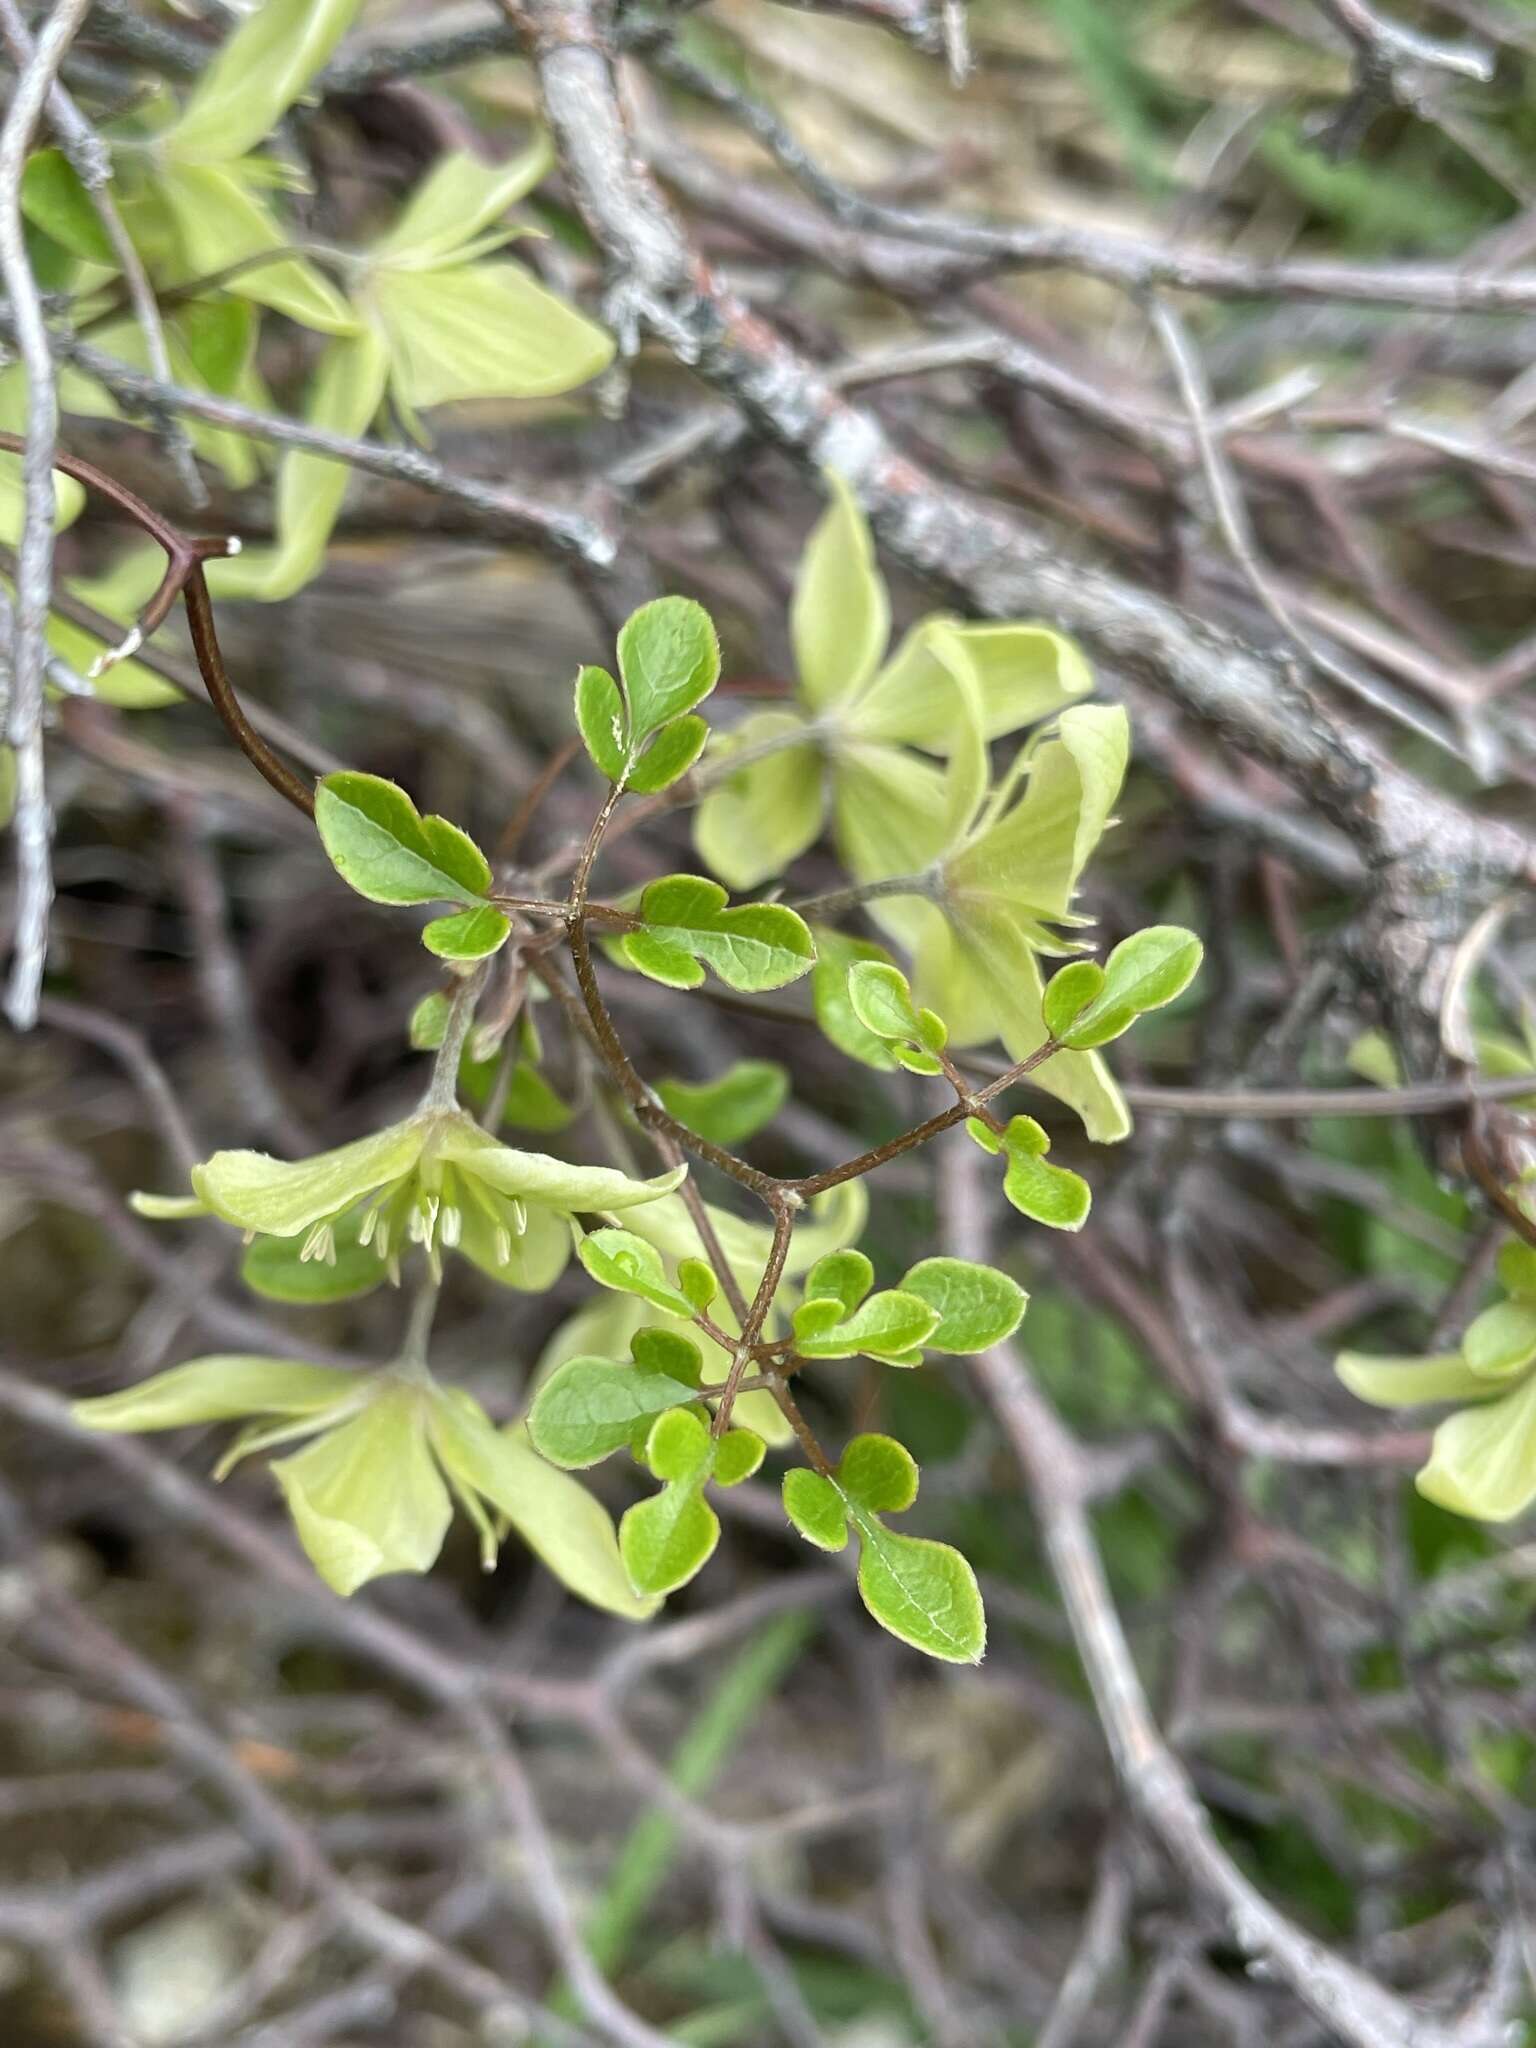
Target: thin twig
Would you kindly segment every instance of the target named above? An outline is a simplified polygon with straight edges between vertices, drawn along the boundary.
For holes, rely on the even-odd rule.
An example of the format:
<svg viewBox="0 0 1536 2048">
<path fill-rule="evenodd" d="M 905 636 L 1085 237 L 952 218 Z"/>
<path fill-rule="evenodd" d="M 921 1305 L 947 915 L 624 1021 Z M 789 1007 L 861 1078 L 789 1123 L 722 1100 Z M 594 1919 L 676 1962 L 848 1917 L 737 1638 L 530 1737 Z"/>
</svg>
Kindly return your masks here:
<svg viewBox="0 0 1536 2048">
<path fill-rule="evenodd" d="M 91 0 L 58 0 L 20 73 L 0 133 L 0 268 L 27 380 L 27 422 L 23 468 L 24 510 L 11 641 L 7 733 L 16 758 L 15 837 L 18 870 L 17 913 L 13 962 L 6 998 L 6 1013 L 17 1030 L 29 1030 L 36 1021 L 46 955 L 53 886 L 49 852 L 52 828 L 44 775 L 43 718 L 47 623 L 53 582 L 53 530 L 56 505 L 53 475 L 58 413 L 53 356 L 39 292 L 27 252 L 21 208 L 21 185 L 31 141 L 70 44 L 89 12 Z"/>
</svg>

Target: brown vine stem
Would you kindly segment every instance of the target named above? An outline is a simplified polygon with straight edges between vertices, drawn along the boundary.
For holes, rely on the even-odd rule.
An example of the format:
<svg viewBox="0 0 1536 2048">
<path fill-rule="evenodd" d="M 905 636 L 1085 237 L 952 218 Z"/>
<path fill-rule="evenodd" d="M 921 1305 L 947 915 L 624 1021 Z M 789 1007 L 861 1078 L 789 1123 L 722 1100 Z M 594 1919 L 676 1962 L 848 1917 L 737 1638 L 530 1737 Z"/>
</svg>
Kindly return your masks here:
<svg viewBox="0 0 1536 2048">
<path fill-rule="evenodd" d="M 965 1090 L 953 1105 L 905 1132 L 834 1167 L 814 1175 L 779 1184 L 797 1193 L 803 1201 L 850 1180 L 861 1177 L 972 1116 L 985 1116 L 987 1105 L 997 1096 L 1036 1069 L 1062 1049 L 1057 1041 L 1048 1038 L 1039 1048 L 978 1090 Z"/>
<path fill-rule="evenodd" d="M 735 1400 L 753 1359 L 753 1351 L 784 1272 L 799 1203 L 782 1195 L 774 1211 L 773 1241 L 759 1284 L 742 1326 L 741 1334 L 711 1425 L 711 1434 L 717 1441 L 729 1427 Z"/>
<path fill-rule="evenodd" d="M 314 800 L 307 783 L 282 761 L 248 720 L 229 677 L 218 638 L 202 563 L 234 553 L 239 545 L 227 538 L 189 537 L 109 473 L 82 459 L 55 451 L 52 466 L 95 491 L 126 516 L 166 553 L 166 572 L 136 624 L 107 662 L 129 655 L 165 621 L 179 596 L 185 605 L 194 652 L 211 703 L 233 739 L 265 780 L 306 816 L 314 817 Z M 22 454 L 25 444 L 20 436 L 0 431 L 0 450 Z"/>
</svg>

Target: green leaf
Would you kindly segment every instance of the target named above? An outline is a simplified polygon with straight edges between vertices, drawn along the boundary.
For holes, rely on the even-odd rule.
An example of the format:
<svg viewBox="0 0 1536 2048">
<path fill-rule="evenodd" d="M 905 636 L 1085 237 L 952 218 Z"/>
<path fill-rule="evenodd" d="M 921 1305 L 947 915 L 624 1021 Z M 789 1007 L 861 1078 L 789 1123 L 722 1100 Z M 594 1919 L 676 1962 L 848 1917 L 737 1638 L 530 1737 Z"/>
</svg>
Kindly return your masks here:
<svg viewBox="0 0 1536 2048">
<path fill-rule="evenodd" d="M 216 394 L 234 395 L 253 354 L 259 317 L 250 302 L 232 296 L 190 300 L 175 313 L 175 329 L 199 378 Z"/>
<path fill-rule="evenodd" d="M 582 1239 L 577 1249 L 580 1261 L 594 1281 L 613 1290 L 634 1294 L 665 1312 L 688 1319 L 693 1307 L 685 1294 L 667 1280 L 660 1252 L 642 1238 L 622 1229 L 610 1227 L 594 1231 Z"/>
<path fill-rule="evenodd" d="M 850 1524 L 860 1538 L 859 1589 L 871 1616 L 899 1639 L 944 1662 L 979 1662 L 985 1647 L 985 1616 L 974 1573 L 959 1553 L 947 1545 L 892 1532 L 880 1520 L 881 1514 L 905 1511 L 917 1496 L 917 1469 L 908 1452 L 888 1436 L 864 1435 L 849 1443 L 833 1480 L 805 1471 L 788 1474 L 783 1488 L 786 1513 L 805 1539 L 826 1550 L 842 1549 Z"/>
<path fill-rule="evenodd" d="M 692 1579 L 711 1555 L 719 1539 L 719 1520 L 703 1497 L 703 1487 L 713 1472 L 718 1448 L 706 1425 L 691 1411 L 678 1409 L 661 1416 L 654 1424 L 646 1444 L 645 1458 L 655 1476 L 665 1482 L 661 1493 L 630 1506 L 619 1526 L 619 1547 L 630 1582 L 638 1593 L 664 1596 Z"/>
<path fill-rule="evenodd" d="M 619 782 L 624 775 L 628 759 L 628 726 L 626 709 L 617 683 L 605 669 L 586 665 L 578 671 L 575 688 L 575 716 L 578 729 L 592 761 L 611 782 Z"/>
<path fill-rule="evenodd" d="M 748 1139 L 773 1120 L 789 1094 L 788 1070 L 769 1060 L 742 1060 L 713 1082 L 695 1083 L 667 1079 L 656 1083 L 656 1093 L 669 1114 L 698 1134 L 721 1146 L 732 1147 Z"/>
<path fill-rule="evenodd" d="M 339 873 L 358 893 L 375 902 L 405 905 L 447 900 L 478 907 L 491 885 L 491 872 L 483 854 L 469 836 L 440 816 L 419 814 L 409 796 L 394 783 L 372 775 L 345 770 L 322 778 L 317 786 L 315 822 L 326 850 Z"/>
<path fill-rule="evenodd" d="M 930 1009 L 919 1010 L 913 1003 L 907 978 L 893 964 L 878 962 L 859 962 L 848 969 L 848 1002 L 859 1024 L 874 1038 L 892 1044 L 895 1063 L 912 1072 L 930 1076 L 943 1072 L 943 1064 L 935 1055 L 947 1042 L 947 1030 L 942 1020 Z"/>
<path fill-rule="evenodd" d="M 965 904 L 952 924 L 935 911 L 922 936 L 919 953 L 919 986 L 943 1009 L 959 1045 L 977 1044 L 999 1036 L 1013 1059 L 1019 1062 L 1039 1051 L 1046 1037 L 1042 1016 L 1043 986 L 1038 958 L 1028 925 L 1017 915 L 995 904 Z M 1128 1109 L 1101 1055 L 1063 1050 L 1049 1057 L 1029 1074 L 1029 1083 L 1067 1103 L 1078 1113 L 1090 1138 L 1105 1144 L 1124 1139 L 1131 1127 Z"/>
<path fill-rule="evenodd" d="M 983 1352 L 1012 1334 L 1022 1319 L 1029 1298 L 1014 1280 L 994 1267 L 940 1255 L 915 1264 L 901 1280 L 901 1291 L 924 1300 L 939 1316 L 938 1324 L 923 1341 L 926 1349 L 950 1353 Z"/>
<path fill-rule="evenodd" d="M 1335 1359 L 1335 1370 L 1343 1385 L 1359 1399 L 1381 1408 L 1412 1407 L 1434 1402 L 1494 1399 L 1501 1391 L 1499 1383 L 1470 1371 L 1458 1352 L 1418 1357 L 1393 1357 L 1344 1352 Z"/>
<path fill-rule="evenodd" d="M 1007 1160 L 1003 1191 L 1013 1206 L 1030 1218 L 1053 1228 L 1076 1231 L 1086 1222 L 1091 1203 L 1091 1191 L 1086 1181 L 1072 1171 L 1046 1163 L 1051 1141 L 1042 1127 L 1029 1116 L 1017 1116 L 1011 1119 L 1000 1141 Z M 991 1152 L 1000 1149 L 997 1137 L 973 1119 L 966 1124 L 973 1137 Z"/>
<path fill-rule="evenodd" d="M 848 1531 L 848 1508 L 842 1492 L 832 1480 L 805 1468 L 795 1468 L 784 1476 L 782 1495 L 786 1514 L 796 1529 L 807 1541 L 824 1550 L 836 1552 L 846 1547 Z"/>
<path fill-rule="evenodd" d="M 815 948 L 808 928 L 796 913 L 781 905 L 751 904 L 729 909 L 726 890 L 701 876 L 673 875 L 647 884 L 638 907 L 644 929 L 624 934 L 618 943 L 619 954 L 642 973 L 673 987 L 695 987 L 705 978 L 699 961 L 707 962 L 723 982 L 740 991 L 757 992 L 780 987 L 806 973 L 815 961 Z"/>
<path fill-rule="evenodd" d="M 889 1531 L 876 1518 L 858 1513 L 853 1517 L 862 1543 L 857 1585 L 870 1613 L 887 1631 L 913 1647 L 941 1661 L 970 1664 L 980 1662 L 985 1650 L 986 1632 L 984 1608 L 974 1572 L 963 1556 L 950 1545 Z"/>
<path fill-rule="evenodd" d="M 23 214 L 73 255 L 92 263 L 118 268 L 116 252 L 90 194 L 62 150 L 43 149 L 28 157 L 21 182 L 20 198 Z"/>
<path fill-rule="evenodd" d="M 749 717 L 710 759 L 711 771 L 719 763 L 721 778 L 712 780 L 694 814 L 694 843 L 703 863 L 731 888 L 743 891 L 782 873 L 820 837 L 826 814 L 825 766 L 820 748 L 801 737 L 807 732 L 803 719 L 794 712 L 769 711 Z M 731 759 L 737 755 L 751 757 L 727 773 Z"/>
<path fill-rule="evenodd" d="M 898 1045 L 893 1048 L 893 1055 L 898 1066 L 909 1072 L 927 1077 L 935 1076 L 943 1072 L 942 1064 L 934 1054 L 905 1045 Z"/>
<path fill-rule="evenodd" d="M 845 1314 L 852 1315 L 869 1293 L 874 1280 L 874 1268 L 867 1256 L 855 1249 L 844 1249 L 825 1255 L 814 1264 L 806 1276 L 805 1293 L 807 1300 L 831 1299 L 840 1303 Z"/>
<path fill-rule="evenodd" d="M 621 1448 L 642 1451 L 657 1414 L 698 1401 L 697 1388 L 658 1371 L 596 1358 L 577 1356 L 558 1369 L 540 1388 L 527 1418 L 528 1433 L 538 1454 L 566 1470 L 591 1467 Z"/>
<path fill-rule="evenodd" d="M 348 1217 L 332 1231 L 333 1256 L 305 1259 L 303 1241 L 292 1238 L 258 1237 L 245 1252 L 241 1267 L 241 1280 L 255 1292 L 271 1299 L 302 1305 L 321 1305 L 354 1298 L 377 1288 L 387 1275 L 375 1249 L 359 1244 L 357 1220 Z"/>
<path fill-rule="evenodd" d="M 301 1543 L 322 1579 L 337 1593 L 348 1596 L 374 1577 L 398 1571 L 423 1572 L 437 1559 L 452 1516 L 452 1501 L 427 1442 L 425 1401 L 419 1388 L 404 1385 L 376 1393 L 354 1419 L 326 1433 L 297 1454 L 274 1462 L 271 1469 L 281 1485 Z"/>
<path fill-rule="evenodd" d="M 159 141 L 159 146 L 184 162 L 224 162 L 244 155 L 267 136 L 328 59 L 358 11 L 360 0 L 264 0 L 226 40 L 199 78 L 177 122 Z"/>
<path fill-rule="evenodd" d="M 412 1010 L 408 1026 L 408 1041 L 412 1049 L 419 1051 L 435 1050 L 442 1044 L 449 1015 L 448 997 L 440 991 L 433 991 L 421 999 Z"/>
<path fill-rule="evenodd" d="M 1200 967 L 1204 947 L 1194 934 L 1176 926 L 1154 926 L 1138 931 L 1115 947 L 1104 964 L 1102 989 L 1073 1019 L 1069 1030 L 1057 1033 L 1069 1048 L 1082 1051 L 1098 1048 L 1122 1034 L 1140 1015 L 1173 1001 L 1189 984 Z"/>
<path fill-rule="evenodd" d="M 1058 1039 L 1064 1039 L 1081 1014 L 1097 999 L 1104 987 L 1105 971 L 1095 962 L 1081 958 L 1064 965 L 1046 984 L 1042 1001 L 1042 1017 L 1048 1033 Z"/>
<path fill-rule="evenodd" d="M 696 1389 L 701 1383 L 703 1363 L 699 1340 L 692 1334 L 673 1328 L 645 1326 L 635 1330 L 628 1340 L 633 1362 L 640 1370 L 658 1372 Z"/>
<path fill-rule="evenodd" d="M 850 1003 L 859 1022 L 872 1034 L 888 1042 L 918 1039 L 919 1025 L 917 1012 L 906 976 L 894 965 L 869 960 L 855 964 L 848 972 L 848 991 Z"/>
<path fill-rule="evenodd" d="M 510 920 L 500 911 L 488 904 L 431 920 L 422 931 L 422 940 L 428 951 L 439 957 L 457 961 L 475 961 L 495 953 L 505 942 L 511 931 Z"/>
<path fill-rule="evenodd" d="M 1468 1369 L 1482 1378 L 1503 1379 L 1536 1361 L 1536 1303 L 1511 1300 L 1494 1305 L 1477 1316 L 1462 1337 L 1461 1355 Z"/>
<path fill-rule="evenodd" d="M 555 1133 L 568 1127 L 575 1114 L 528 1058 L 524 1057 L 516 1060 L 506 1091 L 501 1120 L 503 1125 L 543 1133 Z M 459 1082 L 461 1099 L 480 1109 L 488 1103 L 500 1071 L 502 1054 L 478 1061 L 467 1051 L 460 1065 Z"/>
<path fill-rule="evenodd" d="M 881 1434 L 864 1434 L 854 1438 L 846 1448 L 838 1469 L 838 1480 L 852 1501 L 870 1512 L 900 1512 L 913 1505 L 918 1491 L 918 1468 L 910 1453 L 897 1440 Z"/>
<path fill-rule="evenodd" d="M 319 1413 L 362 1393 L 366 1384 L 356 1375 L 317 1365 L 248 1355 L 213 1355 L 188 1362 L 117 1393 L 74 1402 L 70 1411 L 77 1422 L 95 1429 L 117 1433 L 137 1433 L 243 1419 L 254 1414 L 300 1417 Z"/>
<path fill-rule="evenodd" d="M 870 941 L 846 936 L 826 927 L 816 927 L 812 936 L 818 955 L 812 974 L 812 999 L 818 1024 L 831 1043 L 861 1064 L 884 1070 L 894 1069 L 896 1062 L 886 1041 L 868 1028 L 859 1018 L 850 996 L 849 973 L 855 964 L 868 961 L 890 963 L 885 949 Z"/>
<path fill-rule="evenodd" d="M 708 1310 L 718 1293 L 719 1283 L 713 1270 L 705 1261 L 686 1257 L 678 1264 L 678 1281 L 680 1289 L 692 1309 L 701 1313 Z"/>
<path fill-rule="evenodd" d="M 831 470 L 825 474 L 831 502 L 813 530 L 798 569 L 789 622 L 803 698 L 815 710 L 855 696 L 874 673 L 885 649 L 889 631 L 889 600 L 877 567 L 867 522 L 847 482 Z"/>
<path fill-rule="evenodd" d="M 407 414 L 436 405 L 476 398 L 549 396 L 571 390 L 599 374 L 613 358 L 612 337 L 534 279 L 521 265 L 510 261 L 489 261 L 423 271 L 379 267 L 368 279 L 364 298 L 389 346 L 392 391 Z"/>
<path fill-rule="evenodd" d="M 851 1314 L 839 1298 L 808 1298 L 792 1317 L 796 1349 L 807 1358 L 833 1358 L 862 1354 L 890 1363 L 906 1364 L 939 1323 L 939 1313 L 925 1301 L 896 1289 L 874 1294 Z"/>
<path fill-rule="evenodd" d="M 713 690 L 720 674 L 720 650 L 714 626 L 707 612 L 697 602 L 679 597 L 665 597 L 641 606 L 627 619 L 618 636 L 619 666 L 628 713 L 630 746 L 638 747 L 654 733 L 694 707 Z"/>
<path fill-rule="evenodd" d="M 1431 1459 L 1415 1480 L 1421 1494 L 1451 1511 L 1482 1520 L 1505 1522 L 1525 1510 L 1536 1497 L 1536 1373 L 1500 1398 L 1461 1410 L 1441 1423 L 1434 1434 Z"/>
<path fill-rule="evenodd" d="M 640 756 L 628 779 L 628 787 L 637 794 L 656 793 L 669 787 L 691 769 L 700 756 L 709 737 L 709 727 L 703 718 L 690 714 L 677 718 L 658 732 Z"/>
<path fill-rule="evenodd" d="M 1536 1301 L 1536 1247 L 1516 1238 L 1511 1238 L 1502 1246 L 1498 1256 L 1497 1268 L 1499 1281 L 1510 1295 L 1522 1300 Z"/>
<path fill-rule="evenodd" d="M 736 1428 L 729 1430 L 718 1440 L 713 1478 L 717 1484 L 728 1487 L 741 1483 L 760 1468 L 765 1452 L 765 1443 L 750 1429 Z"/>
</svg>

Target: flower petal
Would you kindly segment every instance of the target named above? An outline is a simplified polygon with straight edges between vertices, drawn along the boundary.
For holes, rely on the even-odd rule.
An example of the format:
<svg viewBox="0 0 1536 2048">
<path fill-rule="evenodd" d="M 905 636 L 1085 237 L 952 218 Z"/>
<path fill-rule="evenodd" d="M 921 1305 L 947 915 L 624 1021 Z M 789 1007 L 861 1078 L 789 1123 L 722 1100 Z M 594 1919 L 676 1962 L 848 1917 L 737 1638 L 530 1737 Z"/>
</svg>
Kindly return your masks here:
<svg viewBox="0 0 1536 2048">
<path fill-rule="evenodd" d="M 502 1194 L 564 1211 L 605 1212 L 649 1203 L 673 1191 L 686 1175 L 683 1167 L 645 1181 L 637 1181 L 614 1169 L 576 1165 L 546 1155 L 522 1151 L 503 1145 L 466 1117 L 458 1114 L 444 1119 L 436 1144 L 438 1156 Z"/>
<path fill-rule="evenodd" d="M 1474 1373 L 1455 1352 L 1417 1357 L 1383 1356 L 1344 1352 L 1335 1359 L 1335 1371 L 1342 1384 L 1360 1400 L 1381 1408 L 1400 1408 L 1447 1401 L 1479 1401 L 1494 1398 L 1506 1390 L 1500 1383 Z"/>
<path fill-rule="evenodd" d="M 433 1403 L 430 1428 L 437 1454 L 454 1481 L 489 1501 L 514 1527 L 524 1542 L 571 1591 L 596 1606 L 635 1622 L 649 1617 L 660 1603 L 635 1596 L 623 1569 L 612 1521 L 600 1503 L 574 1478 L 543 1461 L 530 1446 L 523 1424 L 498 1432 L 475 1402 L 463 1393 L 443 1392 Z"/>
<path fill-rule="evenodd" d="M 856 880 L 867 881 L 920 872 L 945 851 L 949 809 L 945 771 L 935 762 L 896 746 L 862 742 L 839 748 L 833 758 L 833 806 L 835 838 L 842 861 Z"/>
<path fill-rule="evenodd" d="M 571 1228 L 563 1217 L 551 1209 L 535 1205 L 528 1208 L 525 1230 L 501 1245 L 486 1216 L 477 1208 L 466 1208 L 457 1249 L 492 1279 L 522 1292 L 541 1293 L 553 1285 L 563 1271 L 572 1251 Z"/>
<path fill-rule="evenodd" d="M 318 1413 L 358 1392 L 360 1381 L 354 1373 L 309 1363 L 246 1355 L 214 1355 L 191 1361 L 117 1393 L 72 1403 L 74 1419 L 96 1429 L 117 1432 L 141 1432 L 262 1415 L 299 1416 Z"/>
<path fill-rule="evenodd" d="M 1015 622 L 966 625 L 945 616 L 928 617 L 907 634 L 890 662 L 877 675 L 851 714 L 851 722 L 866 736 L 948 752 L 960 705 L 954 670 L 963 663 L 974 680 L 982 709 L 985 735 L 990 741 L 1056 713 L 1092 688 L 1091 672 L 1077 646 L 1043 625 Z"/>
<path fill-rule="evenodd" d="M 889 632 L 889 599 L 876 560 L 867 521 L 850 487 L 841 476 L 829 471 L 826 476 L 831 502 L 813 530 L 798 567 L 789 622 L 803 700 L 816 710 L 855 696 L 873 674 L 885 650 Z"/>
<path fill-rule="evenodd" d="M 349 1595 L 368 1580 L 393 1571 L 427 1571 L 438 1555 L 453 1513 L 448 1490 L 431 1454 L 425 1422 L 430 1398 L 421 1388 L 402 1384 L 379 1392 L 361 1413 L 294 1456 L 274 1462 L 272 1469 L 283 1489 L 299 1538 L 321 1578 L 340 1594 Z"/>
<path fill-rule="evenodd" d="M 709 758 L 711 770 L 720 762 L 720 770 L 694 813 L 694 842 L 702 861 L 719 880 L 739 892 L 780 874 L 816 841 L 823 827 L 826 804 L 824 762 L 819 746 L 792 738 L 805 727 L 798 714 L 770 711 L 748 718 L 725 746 L 713 750 Z M 733 772 L 729 767 L 730 755 L 738 752 L 747 758 Z M 756 752 L 777 739 L 785 742 L 770 752 Z"/>
<path fill-rule="evenodd" d="M 1081 872 L 1108 825 L 1125 772 L 1129 740 L 1128 723 L 1122 707 L 1076 706 L 1063 712 L 1056 732 L 1030 756 L 1024 797 L 947 862 L 951 886 L 962 894 L 1000 897 L 1050 918 L 1068 913 Z"/>
<path fill-rule="evenodd" d="M 128 1203 L 134 1212 L 150 1220 L 185 1220 L 207 1215 L 209 1211 L 206 1203 L 196 1195 L 186 1196 L 161 1195 L 153 1192 L 136 1190 L 129 1194 Z"/>
<path fill-rule="evenodd" d="M 303 1161 L 285 1162 L 253 1151 L 222 1151 L 191 1171 L 194 1189 L 216 1215 L 243 1228 L 283 1237 L 296 1235 L 321 1219 L 338 1213 L 389 1181 L 409 1172 L 420 1157 L 427 1129 L 424 1120 L 410 1119 L 344 1146 Z"/>
<path fill-rule="evenodd" d="M 1442 1422 L 1435 1433 L 1431 1458 L 1415 1480 L 1421 1495 L 1453 1511 L 1482 1520 L 1506 1522 L 1536 1500 L 1536 1376 L 1535 1372 L 1518 1387 L 1493 1401 L 1462 1409 Z"/>
</svg>

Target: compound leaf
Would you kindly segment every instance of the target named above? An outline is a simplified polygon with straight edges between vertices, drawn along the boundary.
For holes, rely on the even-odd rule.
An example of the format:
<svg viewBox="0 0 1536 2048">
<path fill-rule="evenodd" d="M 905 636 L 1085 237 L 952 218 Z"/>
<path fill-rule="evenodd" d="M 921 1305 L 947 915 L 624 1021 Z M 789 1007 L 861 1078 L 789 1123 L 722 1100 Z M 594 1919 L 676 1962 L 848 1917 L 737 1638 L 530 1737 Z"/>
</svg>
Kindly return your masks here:
<svg viewBox="0 0 1536 2048">
<path fill-rule="evenodd" d="M 660 1252 L 650 1243 L 631 1232 L 611 1226 L 589 1233 L 578 1245 L 578 1255 L 588 1274 L 602 1286 L 636 1295 L 666 1313 L 689 1318 L 693 1306 L 681 1289 L 668 1282 Z"/>
<path fill-rule="evenodd" d="M 1173 1001 L 1190 984 L 1203 958 L 1203 945 L 1193 933 L 1177 926 L 1154 926 L 1138 931 L 1115 947 L 1105 961 L 1100 991 L 1073 1018 L 1068 1029 L 1056 1033 L 1071 1050 L 1094 1050 L 1121 1035 L 1140 1015 Z M 1057 976 L 1051 986 L 1073 971 L 1070 966 Z"/>
<path fill-rule="evenodd" d="M 778 988 L 806 973 L 814 963 L 815 949 L 808 927 L 796 913 L 781 905 L 751 904 L 729 909 L 725 889 L 701 876 L 673 875 L 647 884 L 638 907 L 644 928 L 624 934 L 618 945 L 619 953 L 641 972 L 672 987 L 695 987 L 703 980 L 703 961 L 728 985 L 746 993 Z"/>
<path fill-rule="evenodd" d="M 344 881 L 369 900 L 391 904 L 415 904 L 446 900 L 479 907 L 491 884 L 491 870 L 481 851 L 465 833 L 441 817 L 420 814 L 408 795 L 393 782 L 360 772 L 344 771 L 321 778 L 317 788 L 315 821 L 326 850 Z"/>
</svg>

